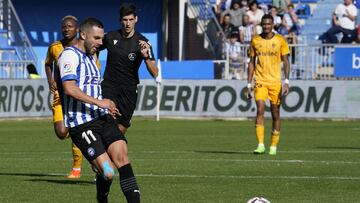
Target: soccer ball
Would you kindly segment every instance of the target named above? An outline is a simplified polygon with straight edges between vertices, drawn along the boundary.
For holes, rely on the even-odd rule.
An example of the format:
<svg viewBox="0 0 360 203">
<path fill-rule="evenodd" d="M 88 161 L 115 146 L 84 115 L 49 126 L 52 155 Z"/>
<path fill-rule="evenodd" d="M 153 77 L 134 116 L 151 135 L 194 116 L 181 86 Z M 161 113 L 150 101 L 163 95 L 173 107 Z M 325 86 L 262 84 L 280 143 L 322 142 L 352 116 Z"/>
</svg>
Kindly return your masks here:
<svg viewBox="0 0 360 203">
<path fill-rule="evenodd" d="M 248 203 L 270 203 L 270 201 L 262 197 L 253 197 L 255 198 L 251 198 L 251 199 L 246 202 Z"/>
</svg>

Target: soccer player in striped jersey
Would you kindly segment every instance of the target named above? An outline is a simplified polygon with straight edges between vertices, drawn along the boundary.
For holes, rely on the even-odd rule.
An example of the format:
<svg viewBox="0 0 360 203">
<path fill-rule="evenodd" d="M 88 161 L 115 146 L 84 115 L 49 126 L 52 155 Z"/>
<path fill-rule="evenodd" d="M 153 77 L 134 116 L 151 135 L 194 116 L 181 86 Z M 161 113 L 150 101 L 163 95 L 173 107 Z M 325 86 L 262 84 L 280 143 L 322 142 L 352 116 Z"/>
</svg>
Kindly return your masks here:
<svg viewBox="0 0 360 203">
<path fill-rule="evenodd" d="M 98 20 L 94 18 L 88 18 L 80 24 L 80 37 L 74 46 L 65 48 L 59 59 L 58 64 L 65 95 L 64 102 L 65 124 L 69 129 L 69 133 L 73 141 L 79 148 L 85 157 L 99 172 L 96 177 L 97 198 L 98 202 L 107 202 L 107 196 L 109 192 L 111 183 L 117 169 L 120 176 L 120 186 L 128 202 L 140 202 L 140 193 L 128 156 L 126 139 L 117 126 L 113 117 L 119 113 L 114 102 L 109 99 L 103 99 L 100 83 L 100 73 L 96 66 L 96 61 L 93 56 L 98 51 L 104 37 L 104 28 L 102 23 Z"/>
<path fill-rule="evenodd" d="M 61 86 L 61 82 L 57 65 L 58 59 L 59 56 L 64 49 L 64 47 L 70 46 L 76 43 L 77 39 L 76 37 L 78 32 L 77 19 L 76 17 L 69 15 L 63 18 L 61 22 L 61 27 L 63 38 L 59 41 L 55 41 L 49 46 L 45 63 L 45 69 L 49 85 L 50 91 L 54 94 L 52 106 L 53 116 L 54 130 L 58 138 L 62 140 L 68 137 L 68 129 L 64 126 L 62 106 L 59 92 L 62 92 Z M 72 142 L 73 167 L 70 174 L 66 177 L 72 179 L 76 179 L 80 178 L 81 174 L 81 170 L 82 156 L 81 152 Z"/>
<path fill-rule="evenodd" d="M 250 49 L 250 60 L 248 68 L 248 85 L 247 94 L 248 98 L 251 98 L 251 83 L 254 75 L 254 94 L 257 107 L 256 124 L 256 135 L 258 142 L 258 146 L 254 153 L 257 154 L 261 154 L 265 153 L 264 138 L 264 123 L 265 101 L 269 98 L 271 105 L 271 112 L 273 121 L 272 125 L 271 144 L 269 154 L 272 155 L 276 155 L 277 151 L 277 145 L 279 141 L 280 133 L 280 110 L 279 110 L 281 102 L 282 87 L 281 76 L 281 61 L 283 65 L 285 81 L 283 93 L 287 95 L 289 91 L 289 78 L 290 66 L 288 58 L 289 52 L 289 48 L 285 38 L 282 36 L 273 32 L 274 21 L 272 15 L 267 14 L 262 17 L 261 23 L 262 29 L 262 33 L 254 37 L 251 42 Z"/>
</svg>

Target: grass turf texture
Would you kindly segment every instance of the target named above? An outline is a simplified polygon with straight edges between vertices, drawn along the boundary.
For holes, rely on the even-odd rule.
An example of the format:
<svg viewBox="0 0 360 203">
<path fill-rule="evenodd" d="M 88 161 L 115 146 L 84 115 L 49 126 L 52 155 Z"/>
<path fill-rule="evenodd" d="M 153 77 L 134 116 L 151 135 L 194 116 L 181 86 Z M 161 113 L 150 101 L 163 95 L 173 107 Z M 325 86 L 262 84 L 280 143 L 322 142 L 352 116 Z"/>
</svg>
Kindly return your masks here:
<svg viewBox="0 0 360 203">
<path fill-rule="evenodd" d="M 171 202 L 245 202 L 253 196 L 263 196 L 274 203 L 305 202 L 355 202 L 360 199 L 360 129 L 358 121 L 310 121 L 288 120 L 283 121 L 280 142 L 277 156 L 261 155 L 253 155 L 252 151 L 256 148 L 255 130 L 253 121 L 163 120 L 159 122 L 142 118 L 135 118 L 127 136 L 129 143 L 129 154 L 141 190 L 142 202 L 148 203 Z M 68 180 L 63 177 L 72 169 L 71 140 L 59 141 L 54 134 L 51 120 L 24 120 L 22 121 L 0 121 L 0 202 L 95 202 L 95 194 L 94 175 L 86 161 L 83 162 L 82 176 L 80 180 Z M 117 176 L 112 185 L 109 197 L 109 202 L 125 202 Z M 266 123 L 266 144 L 268 153 L 270 139 L 270 119 Z"/>
</svg>

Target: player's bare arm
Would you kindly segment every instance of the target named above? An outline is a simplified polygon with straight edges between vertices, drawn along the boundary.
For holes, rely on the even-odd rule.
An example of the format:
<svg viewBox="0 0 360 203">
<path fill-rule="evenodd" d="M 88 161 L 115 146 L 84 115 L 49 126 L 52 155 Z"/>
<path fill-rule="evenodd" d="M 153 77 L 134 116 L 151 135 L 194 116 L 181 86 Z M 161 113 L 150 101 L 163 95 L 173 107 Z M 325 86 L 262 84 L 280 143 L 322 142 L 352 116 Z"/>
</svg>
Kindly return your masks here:
<svg viewBox="0 0 360 203">
<path fill-rule="evenodd" d="M 70 80 L 68 81 L 64 81 L 63 83 L 64 89 L 64 93 L 67 95 L 72 97 L 77 100 L 90 104 L 99 106 L 101 108 L 107 109 L 109 110 L 111 115 L 118 114 L 119 116 L 119 112 L 114 103 L 114 102 L 109 99 L 104 99 L 100 100 L 92 97 L 86 94 L 76 85 L 76 81 L 74 80 Z"/>
<path fill-rule="evenodd" d="M 250 99 L 252 98 L 251 91 L 251 84 L 254 73 L 255 65 L 255 60 L 256 56 L 252 56 L 254 57 L 250 57 L 250 61 L 248 65 L 248 76 L 247 83 L 248 81 L 247 85 L 248 83 L 247 90 L 247 98 Z"/>
<path fill-rule="evenodd" d="M 284 75 L 285 77 L 285 82 L 283 87 L 283 91 L 284 95 L 287 95 L 289 92 L 289 84 L 288 82 L 290 70 L 289 56 L 288 54 L 281 56 L 281 58 L 283 62 Z"/>
<path fill-rule="evenodd" d="M 149 72 L 154 78 L 158 76 L 158 69 L 155 63 L 155 60 L 150 60 L 150 46 L 146 41 L 140 40 L 139 39 L 139 43 L 141 54 L 144 59 L 144 61 Z"/>
<path fill-rule="evenodd" d="M 50 90 L 53 94 L 56 90 L 57 91 L 56 83 L 53 78 L 52 76 L 53 68 L 51 65 L 47 64 L 45 64 L 45 71 L 49 87 Z"/>
</svg>

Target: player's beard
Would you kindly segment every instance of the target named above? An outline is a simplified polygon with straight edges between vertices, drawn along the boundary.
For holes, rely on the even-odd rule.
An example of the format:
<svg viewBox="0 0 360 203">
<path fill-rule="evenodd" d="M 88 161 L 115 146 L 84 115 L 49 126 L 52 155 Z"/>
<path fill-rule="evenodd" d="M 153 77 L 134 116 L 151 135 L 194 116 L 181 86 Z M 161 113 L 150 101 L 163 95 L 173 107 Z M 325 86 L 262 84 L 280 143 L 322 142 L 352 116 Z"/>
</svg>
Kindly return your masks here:
<svg viewBox="0 0 360 203">
<path fill-rule="evenodd" d="M 97 49 L 97 48 L 90 43 L 86 41 L 84 43 L 85 51 L 86 53 L 92 55 L 96 53 Z"/>
</svg>

